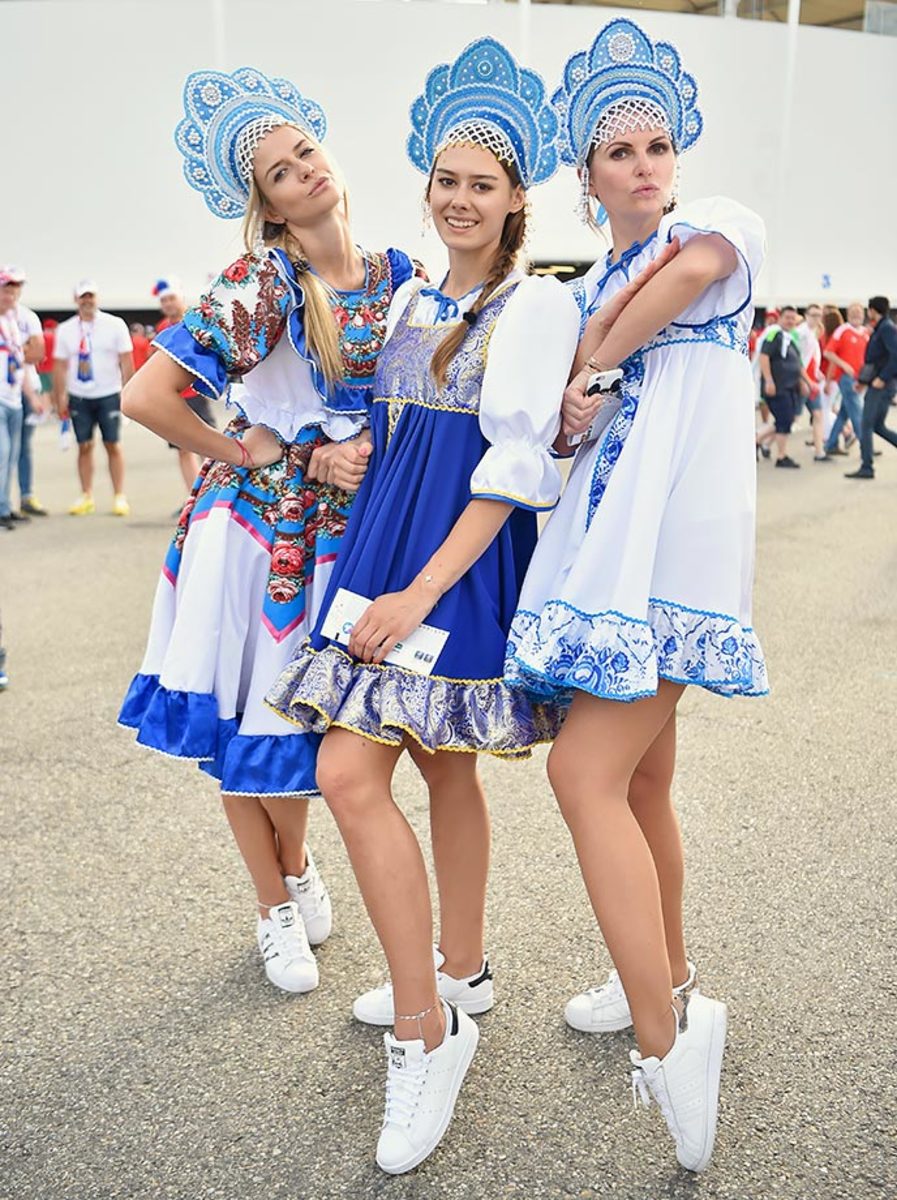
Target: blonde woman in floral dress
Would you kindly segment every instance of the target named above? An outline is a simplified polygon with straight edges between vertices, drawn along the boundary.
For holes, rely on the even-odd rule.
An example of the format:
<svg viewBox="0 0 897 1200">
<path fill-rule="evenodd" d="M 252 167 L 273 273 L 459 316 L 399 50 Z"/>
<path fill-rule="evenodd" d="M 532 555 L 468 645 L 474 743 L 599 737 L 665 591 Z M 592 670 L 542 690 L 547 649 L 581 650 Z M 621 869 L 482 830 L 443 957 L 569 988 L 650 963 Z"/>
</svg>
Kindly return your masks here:
<svg viewBox="0 0 897 1200">
<path fill-rule="evenodd" d="M 354 245 L 348 224 L 344 186 L 321 145 L 327 123 L 320 108 L 289 83 L 247 68 L 230 75 L 208 71 L 189 76 L 184 95 L 186 114 L 176 133 L 187 177 L 218 216 L 243 217 L 247 252 L 221 274 L 196 306 L 155 340 L 158 350 L 124 394 L 124 411 L 166 439 L 207 458 L 178 523 L 158 584 L 146 654 L 121 709 L 120 722 L 137 730 L 138 742 L 170 756 L 192 759 L 220 782 L 224 810 L 256 890 L 258 943 L 270 982 L 290 992 L 307 992 L 318 984 L 318 967 L 309 946 L 324 941 L 332 928 L 330 900 L 306 844 L 309 798 L 316 795 L 317 736 L 299 734 L 261 702 L 264 694 L 314 620 L 344 531 L 348 509 L 367 467 L 370 388 L 393 293 L 415 271 L 409 258 L 397 250 L 369 254 Z M 240 413 L 223 435 L 203 423 L 180 396 L 187 384 L 209 398 L 227 397 Z"/>
</svg>

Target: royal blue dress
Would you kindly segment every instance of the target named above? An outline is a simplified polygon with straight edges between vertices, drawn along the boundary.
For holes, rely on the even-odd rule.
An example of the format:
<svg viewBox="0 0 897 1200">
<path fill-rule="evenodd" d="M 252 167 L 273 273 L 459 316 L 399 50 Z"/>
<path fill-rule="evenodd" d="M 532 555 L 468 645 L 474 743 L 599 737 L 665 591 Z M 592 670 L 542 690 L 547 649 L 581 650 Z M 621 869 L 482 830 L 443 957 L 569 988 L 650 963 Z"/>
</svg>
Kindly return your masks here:
<svg viewBox="0 0 897 1200">
<path fill-rule="evenodd" d="M 437 389 L 430 366 L 435 349 L 474 301 L 476 291 L 456 303 L 414 279 L 397 295 L 375 377 L 372 422 L 374 451 L 316 627 L 269 693 L 268 701 L 282 715 L 304 729 L 322 733 L 333 725 L 389 745 L 400 745 L 407 735 L 427 750 L 484 751 L 504 757 L 522 757 L 558 732 L 558 710 L 509 690 L 502 677 L 505 646 L 521 583 L 536 541 L 536 514 L 556 504 L 561 480 L 547 449 L 556 433 L 560 403 L 579 333 L 575 301 L 557 281 L 514 274 L 487 301 L 450 365 L 445 386 Z M 476 563 L 441 598 L 425 622 L 450 634 L 429 677 L 394 665 L 361 663 L 320 633 L 334 593 L 342 587 L 371 599 L 406 588 L 441 546 L 472 498 L 495 499 L 515 505 L 510 518 Z"/>
</svg>

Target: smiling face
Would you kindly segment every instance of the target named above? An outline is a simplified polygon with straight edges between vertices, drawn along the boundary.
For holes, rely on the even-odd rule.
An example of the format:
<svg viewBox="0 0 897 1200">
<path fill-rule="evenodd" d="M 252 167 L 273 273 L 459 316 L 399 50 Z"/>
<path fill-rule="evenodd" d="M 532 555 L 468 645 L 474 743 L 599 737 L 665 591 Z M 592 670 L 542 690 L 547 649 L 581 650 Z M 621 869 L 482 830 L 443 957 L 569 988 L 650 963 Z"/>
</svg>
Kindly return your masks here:
<svg viewBox="0 0 897 1200">
<path fill-rule="evenodd" d="M 432 173 L 427 195 L 436 229 L 441 239 L 450 250 L 482 251 L 499 243 L 508 216 L 521 210 L 525 204 L 525 191 L 519 184 L 514 184 L 507 170 L 489 150 L 473 145 L 448 146 L 439 156 Z"/>
<path fill-rule="evenodd" d="M 97 306 L 97 296 L 93 293 L 87 292 L 76 298 L 76 302 L 80 318 L 83 320 L 92 320 L 96 314 Z"/>
<path fill-rule="evenodd" d="M 635 130 L 594 148 L 590 160 L 590 193 L 602 202 L 613 224 L 614 217 L 625 219 L 635 216 L 646 217 L 656 215 L 658 220 L 670 202 L 674 189 L 676 158 L 669 135 L 663 129 Z"/>
<path fill-rule="evenodd" d="M 260 141 L 255 151 L 253 165 L 255 183 L 264 201 L 264 217 L 266 221 L 300 228 L 313 224 L 343 200 L 343 189 L 334 169 L 321 147 L 306 133 L 289 124 L 273 129 Z"/>
</svg>

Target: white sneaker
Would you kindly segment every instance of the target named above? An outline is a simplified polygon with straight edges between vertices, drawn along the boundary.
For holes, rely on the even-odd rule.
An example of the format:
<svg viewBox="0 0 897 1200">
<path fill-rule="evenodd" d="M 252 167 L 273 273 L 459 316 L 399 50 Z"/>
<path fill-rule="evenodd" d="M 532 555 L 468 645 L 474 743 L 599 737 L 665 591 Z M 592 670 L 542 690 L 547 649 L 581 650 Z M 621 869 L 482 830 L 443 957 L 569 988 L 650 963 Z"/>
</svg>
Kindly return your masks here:
<svg viewBox="0 0 897 1200">
<path fill-rule="evenodd" d="M 565 1020 L 570 1027 L 579 1031 L 589 1033 L 615 1032 L 629 1028 L 633 1024 L 627 999 L 617 971 L 612 969 L 605 983 L 573 997 L 567 1004 L 565 1010 Z M 696 988 L 696 970 L 694 964 L 688 962 L 688 976 L 686 981 L 673 989 L 673 995 L 683 997 Z"/>
<path fill-rule="evenodd" d="M 458 980 L 438 970 L 444 961 L 444 955 L 434 946 L 434 959 L 437 970 L 437 990 L 440 997 L 455 1004 L 464 1012 L 470 1015 L 478 1015 L 489 1011 L 495 1004 L 492 974 L 489 965 L 488 958 L 484 958 L 480 970 L 473 975 Z M 392 983 L 387 982 L 359 996 L 353 1003 L 353 1014 L 360 1022 L 380 1026 L 391 1026 L 394 1021 L 394 1006 Z"/>
<path fill-rule="evenodd" d="M 677 1159 L 681 1166 L 695 1172 L 703 1171 L 709 1163 L 713 1149 L 717 1122 L 720 1079 L 727 1024 L 727 1010 L 724 1004 L 694 992 L 686 1003 L 685 1028 L 678 1028 L 674 1044 L 663 1059 L 652 1057 L 643 1060 L 635 1050 L 631 1051 L 633 1098 L 637 1105 L 639 1095 L 646 1108 L 652 1096 L 659 1105 L 676 1144 Z"/>
<path fill-rule="evenodd" d="M 258 919 L 257 934 L 259 948 L 264 960 L 267 977 L 275 986 L 290 992 L 298 993 L 311 991 L 319 985 L 318 967 L 311 950 L 303 921 L 295 902 L 288 901 L 269 909 L 269 917 Z"/>
<path fill-rule="evenodd" d="M 479 1035 L 476 1023 L 454 1005 L 444 1004 L 446 1016 L 446 1033 L 442 1044 L 429 1053 L 425 1052 L 423 1040 L 399 1041 L 389 1032 L 384 1034 L 387 1058 L 386 1102 L 384 1120 L 377 1147 L 376 1162 L 389 1174 L 401 1174 L 414 1168 L 434 1150 L 444 1136 L 452 1117 L 455 1103 L 466 1073 L 476 1051 Z"/>
<path fill-rule="evenodd" d="M 332 928 L 332 908 L 330 898 L 325 885 L 317 869 L 310 849 L 306 846 L 306 872 L 300 877 L 289 875 L 285 876 L 284 881 L 290 897 L 297 905 L 303 920 L 310 944 L 316 946 L 322 944 L 330 935 Z"/>
</svg>

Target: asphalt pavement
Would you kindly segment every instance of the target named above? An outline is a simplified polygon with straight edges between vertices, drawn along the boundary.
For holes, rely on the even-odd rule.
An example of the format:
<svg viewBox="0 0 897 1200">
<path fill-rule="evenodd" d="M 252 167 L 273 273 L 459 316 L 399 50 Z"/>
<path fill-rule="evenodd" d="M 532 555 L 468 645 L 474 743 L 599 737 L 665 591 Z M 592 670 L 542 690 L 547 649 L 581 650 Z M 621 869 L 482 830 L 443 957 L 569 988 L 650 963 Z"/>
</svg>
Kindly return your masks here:
<svg viewBox="0 0 897 1200">
<path fill-rule="evenodd" d="M 755 622 L 768 658 L 773 693 L 766 699 L 722 700 L 690 688 L 682 701 L 676 796 L 686 842 L 688 946 L 706 992 L 729 1003 L 730 1026 L 716 1154 L 699 1179 L 679 1170 L 658 1109 L 633 1111 L 626 1068 L 629 1034 L 594 1038 L 568 1030 L 561 1015 L 569 994 L 604 978 L 607 968 L 567 834 L 546 784 L 543 752 L 524 764 L 482 761 L 495 829 L 487 934 L 499 1003 L 480 1022 L 482 1039 L 448 1135 L 433 1157 L 408 1177 L 388 1178 L 374 1166 L 384 1072 L 381 1033 L 352 1022 L 351 999 L 383 978 L 383 963 L 332 819 L 322 805 L 313 814 L 311 843 L 334 900 L 335 932 L 318 953 L 322 985 L 310 996 L 286 996 L 267 983 L 255 948 L 253 896 L 210 780 L 192 766 L 143 751 L 114 723 L 120 700 L 141 659 L 153 591 L 181 493 L 175 455 L 132 424 L 125 431 L 131 518 L 108 516 L 111 494 L 100 458 L 97 515 L 79 520 L 63 514 L 77 492 L 73 452 L 61 453 L 53 429 L 37 430 L 37 489 L 53 515 L 0 537 L 0 601 L 11 686 L 0 698 L 0 889 L 7 933 L 0 941 L 0 1197 L 18 1200 L 350 1200 L 599 1198 L 609 1200 L 890 1200 L 897 1195 L 897 928 L 895 811 L 897 728 L 897 455 L 885 444 L 874 483 L 842 479 L 856 458 L 817 466 L 799 434 L 793 440 L 801 471 L 780 471 L 761 461 Z M 401 766 L 396 790 L 425 842 L 424 794 L 414 771 Z"/>
</svg>

